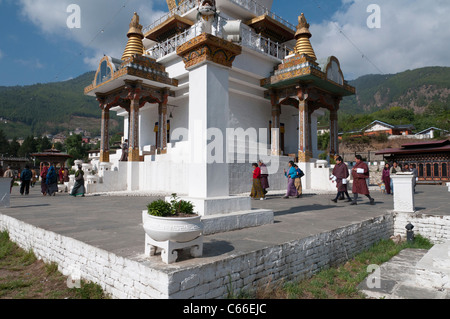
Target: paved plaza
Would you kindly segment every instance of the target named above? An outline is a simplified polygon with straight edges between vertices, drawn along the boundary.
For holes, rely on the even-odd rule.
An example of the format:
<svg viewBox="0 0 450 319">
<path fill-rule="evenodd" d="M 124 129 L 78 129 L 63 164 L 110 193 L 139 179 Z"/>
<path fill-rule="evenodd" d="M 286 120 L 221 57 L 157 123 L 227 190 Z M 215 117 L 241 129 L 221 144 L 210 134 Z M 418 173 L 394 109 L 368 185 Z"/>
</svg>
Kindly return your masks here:
<svg viewBox="0 0 450 319">
<path fill-rule="evenodd" d="M 163 196 L 147 196 L 143 193 L 119 193 L 112 195 L 90 195 L 74 198 L 65 193 L 59 193 L 52 197 L 40 195 L 40 187 L 32 188 L 29 196 L 20 196 L 18 187 L 14 187 L 11 197 L 11 208 L 0 208 L 0 213 L 7 215 L 40 228 L 73 238 L 93 246 L 130 259 L 144 259 L 144 232 L 142 226 L 142 212 L 150 202 Z M 165 265 L 158 256 L 147 259 L 154 268 L 187 267 L 197 264 L 209 263 L 232 256 L 265 248 L 271 245 L 285 243 L 342 227 L 385 214 L 393 209 L 393 196 L 383 194 L 377 189 L 372 189 L 372 195 L 377 203 L 373 207 L 365 197 L 358 200 L 358 205 L 352 207 L 345 201 L 332 202 L 333 194 L 321 194 L 311 191 L 298 198 L 282 199 L 282 193 L 269 193 L 266 201 L 252 200 L 252 208 L 273 209 L 275 220 L 273 224 L 205 236 L 203 254 L 202 258 L 182 258 L 174 264 Z M 415 198 L 417 213 L 441 215 L 450 215 L 448 207 L 448 192 L 446 187 L 429 185 L 418 186 Z"/>
</svg>

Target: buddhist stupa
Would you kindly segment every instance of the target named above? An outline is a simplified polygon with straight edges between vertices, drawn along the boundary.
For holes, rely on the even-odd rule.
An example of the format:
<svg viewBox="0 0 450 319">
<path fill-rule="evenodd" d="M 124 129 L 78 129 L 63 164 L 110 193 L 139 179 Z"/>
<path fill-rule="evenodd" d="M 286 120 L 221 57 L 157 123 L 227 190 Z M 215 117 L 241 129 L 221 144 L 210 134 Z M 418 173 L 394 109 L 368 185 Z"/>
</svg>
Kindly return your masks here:
<svg viewBox="0 0 450 319">
<path fill-rule="evenodd" d="M 123 54 L 122 59 L 123 60 L 137 54 L 141 55 L 144 54 L 144 46 L 142 41 L 144 38 L 142 31 L 143 26 L 139 24 L 139 17 L 136 12 L 135 12 L 130 24 L 130 28 L 127 35 L 129 39 Z"/>
<path fill-rule="evenodd" d="M 299 17 L 299 22 L 295 36 L 296 40 L 297 40 L 296 45 L 294 50 L 296 54 L 305 54 L 309 56 L 315 60 L 317 60 L 315 53 L 310 42 L 310 39 L 312 35 L 309 30 L 310 25 L 308 24 L 306 19 L 303 13 Z"/>
</svg>

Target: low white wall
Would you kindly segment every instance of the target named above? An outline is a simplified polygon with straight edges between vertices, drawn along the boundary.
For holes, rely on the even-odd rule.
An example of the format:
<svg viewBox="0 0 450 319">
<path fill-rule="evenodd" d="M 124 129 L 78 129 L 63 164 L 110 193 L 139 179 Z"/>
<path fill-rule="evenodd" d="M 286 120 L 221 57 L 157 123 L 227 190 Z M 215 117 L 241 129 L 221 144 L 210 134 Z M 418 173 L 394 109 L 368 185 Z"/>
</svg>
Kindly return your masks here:
<svg viewBox="0 0 450 319">
<path fill-rule="evenodd" d="M 297 278 L 307 278 L 324 268 L 343 263 L 356 254 L 367 249 L 379 240 L 388 238 L 393 234 L 394 219 L 392 214 L 388 214 L 327 232 L 278 245 L 274 245 L 261 250 L 241 254 L 203 265 L 180 268 L 176 267 L 167 268 L 162 272 L 137 261 L 127 259 L 67 237 L 26 224 L 11 217 L 0 214 L 0 230 L 7 230 L 12 241 L 16 242 L 21 248 L 33 250 L 37 257 L 47 262 L 56 262 L 61 272 L 67 276 L 77 271 L 82 278 L 99 284 L 104 290 L 114 298 L 126 299 L 153 298 L 161 299 L 170 298 L 182 299 L 191 298 L 208 299 L 225 297 L 228 289 L 237 293 L 240 289 L 251 290 L 259 285 Z"/>
<path fill-rule="evenodd" d="M 66 276 L 77 276 L 100 285 L 104 291 L 114 298 L 125 299 L 146 299 L 150 298 L 159 299 L 168 297 L 167 289 L 169 282 L 167 274 L 151 269 L 140 263 L 94 247 L 72 238 L 63 236 L 31 225 L 5 215 L 0 214 L 0 230 L 8 232 L 11 240 L 26 250 L 32 250 L 37 257 L 47 263 L 54 262 L 58 264 L 58 270 Z"/>
<path fill-rule="evenodd" d="M 424 237 L 429 239 L 432 243 L 437 244 L 443 243 L 450 240 L 450 216 L 439 216 L 427 214 L 415 213 L 395 213 L 394 234 L 406 238 L 406 230 L 405 226 L 410 223 L 414 226 L 413 230 L 415 234 L 419 234 Z"/>
</svg>

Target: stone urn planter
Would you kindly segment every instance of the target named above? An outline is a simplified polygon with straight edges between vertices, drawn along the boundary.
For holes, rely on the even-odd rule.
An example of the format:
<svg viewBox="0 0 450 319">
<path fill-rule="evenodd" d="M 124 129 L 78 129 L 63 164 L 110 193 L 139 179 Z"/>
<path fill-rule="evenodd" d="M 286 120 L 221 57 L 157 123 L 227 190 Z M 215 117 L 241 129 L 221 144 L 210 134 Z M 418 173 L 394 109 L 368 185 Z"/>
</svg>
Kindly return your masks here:
<svg viewBox="0 0 450 319">
<path fill-rule="evenodd" d="M 178 257 L 178 252 L 175 250 L 191 247 L 190 252 L 192 257 L 198 257 L 202 256 L 203 246 L 203 234 L 204 226 L 199 215 L 191 213 L 187 214 L 176 212 L 177 202 L 175 195 L 170 203 L 160 200 L 150 204 L 147 210 L 142 211 L 143 226 L 145 233 L 145 254 L 148 256 L 154 256 L 158 247 L 162 249 L 161 254 L 162 260 L 167 264 L 175 262 Z M 181 201 L 183 204 L 190 205 L 187 202 Z M 162 211 L 167 208 L 167 212 Z"/>
</svg>

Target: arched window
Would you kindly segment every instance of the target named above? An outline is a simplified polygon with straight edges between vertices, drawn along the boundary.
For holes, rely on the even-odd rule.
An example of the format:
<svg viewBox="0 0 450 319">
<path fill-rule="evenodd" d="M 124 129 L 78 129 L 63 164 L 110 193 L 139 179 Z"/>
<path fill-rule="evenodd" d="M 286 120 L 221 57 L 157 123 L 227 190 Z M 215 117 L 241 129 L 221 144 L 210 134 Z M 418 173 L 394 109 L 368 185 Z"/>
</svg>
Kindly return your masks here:
<svg viewBox="0 0 450 319">
<path fill-rule="evenodd" d="M 448 176 L 447 171 L 447 165 L 448 164 L 444 163 L 442 165 L 442 177 L 446 177 Z"/>
<path fill-rule="evenodd" d="M 432 164 L 428 163 L 426 165 L 426 175 L 427 177 L 431 177 L 432 175 L 431 169 L 431 165 Z"/>
<path fill-rule="evenodd" d="M 111 78 L 111 69 L 108 65 L 107 61 L 105 59 L 101 64 L 98 71 L 97 75 L 96 82 L 97 85 Z"/>
<path fill-rule="evenodd" d="M 419 164 L 419 169 L 418 176 L 420 177 L 424 177 L 424 166 L 423 164 Z"/>
<path fill-rule="evenodd" d="M 434 166 L 434 177 L 438 177 L 440 176 L 439 173 L 439 164 L 436 163 L 432 166 Z"/>
</svg>

